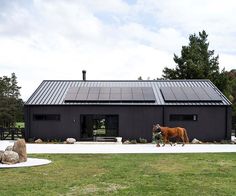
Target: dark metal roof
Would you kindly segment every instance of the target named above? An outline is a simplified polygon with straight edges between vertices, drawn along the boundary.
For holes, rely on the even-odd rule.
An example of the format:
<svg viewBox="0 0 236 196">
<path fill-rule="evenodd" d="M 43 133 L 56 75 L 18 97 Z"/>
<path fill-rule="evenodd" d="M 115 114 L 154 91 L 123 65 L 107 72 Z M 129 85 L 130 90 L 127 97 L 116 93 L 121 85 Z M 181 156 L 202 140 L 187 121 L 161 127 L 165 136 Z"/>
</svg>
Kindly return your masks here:
<svg viewBox="0 0 236 196">
<path fill-rule="evenodd" d="M 231 105 L 230 101 L 224 96 L 210 80 L 158 80 L 136 81 L 92 81 L 70 80 L 44 80 L 24 105 Z M 155 97 L 155 103 L 118 103 L 120 102 L 112 103 L 107 102 L 105 103 L 98 102 L 96 103 L 85 103 L 87 102 L 79 103 L 65 103 L 65 97 L 67 92 L 70 87 L 152 87 Z M 188 101 L 182 102 L 165 102 L 162 94 L 160 89 L 163 87 L 191 87 L 192 89 L 201 87 L 206 88 L 210 88 L 220 97 L 222 102 L 216 102 L 209 101 L 200 102 L 202 101 L 196 102 Z"/>
</svg>

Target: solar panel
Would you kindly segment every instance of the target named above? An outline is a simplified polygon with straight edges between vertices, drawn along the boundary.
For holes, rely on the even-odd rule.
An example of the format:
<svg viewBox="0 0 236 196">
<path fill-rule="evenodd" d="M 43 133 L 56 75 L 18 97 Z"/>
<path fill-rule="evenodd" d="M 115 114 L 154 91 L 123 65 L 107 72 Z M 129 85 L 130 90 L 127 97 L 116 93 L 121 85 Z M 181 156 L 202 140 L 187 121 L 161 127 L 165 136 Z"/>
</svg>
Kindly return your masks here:
<svg viewBox="0 0 236 196">
<path fill-rule="evenodd" d="M 212 88 L 208 87 L 161 87 L 160 89 L 165 102 L 221 102 L 222 100 L 221 98 Z"/>
<path fill-rule="evenodd" d="M 132 95 L 132 93 L 122 93 L 122 101 L 128 101 L 133 100 Z"/>
<path fill-rule="evenodd" d="M 132 87 L 132 93 L 137 94 L 138 93 L 142 93 L 142 88 L 138 87 L 134 87 L 133 89 Z"/>
<path fill-rule="evenodd" d="M 161 87 L 160 89 L 163 97 L 165 101 L 176 101 L 175 95 L 173 93 L 170 87 Z"/>
<path fill-rule="evenodd" d="M 181 88 L 182 87 L 170 87 L 175 97 L 175 98 L 177 101 L 188 100 L 187 97 Z"/>
<path fill-rule="evenodd" d="M 183 92 L 184 92 L 187 97 L 187 100 L 190 101 L 199 101 L 199 97 L 197 96 L 192 88 L 193 87 L 182 87 Z"/>
<path fill-rule="evenodd" d="M 204 87 L 204 89 L 207 94 L 211 99 L 213 101 L 221 101 L 222 99 L 220 95 L 216 93 L 217 92 L 210 87 Z"/>
<path fill-rule="evenodd" d="M 148 102 L 155 102 L 155 96 L 152 88 L 148 87 L 142 87 L 143 97 L 144 95 L 144 100 Z"/>
<path fill-rule="evenodd" d="M 133 93 L 133 101 L 144 101 L 144 98 L 142 93 Z"/>
<path fill-rule="evenodd" d="M 98 87 L 72 87 L 74 88 L 69 88 L 64 100 L 66 102 L 118 102 L 155 102 L 155 96 L 152 88 L 150 87 Z"/>
<path fill-rule="evenodd" d="M 130 87 L 123 87 L 121 88 L 122 94 L 131 94 L 132 92 L 132 88 Z"/>
<path fill-rule="evenodd" d="M 211 101 L 211 99 L 210 98 L 204 90 L 203 87 L 194 87 L 193 89 L 195 93 L 199 98 L 199 101 Z"/>
<path fill-rule="evenodd" d="M 109 101 L 110 99 L 110 93 L 100 93 L 99 96 L 99 101 Z"/>
<path fill-rule="evenodd" d="M 88 93 L 85 93 L 81 94 L 83 93 L 78 93 L 75 99 L 75 100 L 79 101 L 80 99 L 81 101 L 86 100 L 88 95 L 86 94 Z"/>
<path fill-rule="evenodd" d="M 89 87 L 80 87 L 79 90 L 80 93 L 84 93 L 89 91 Z"/>
<path fill-rule="evenodd" d="M 121 101 L 122 99 L 121 98 L 121 94 L 119 93 L 111 93 L 110 96 L 110 101 Z"/>
<path fill-rule="evenodd" d="M 94 101 L 98 100 L 99 94 L 97 93 L 89 93 L 87 99 L 87 101 Z"/>
<path fill-rule="evenodd" d="M 78 87 L 70 87 L 67 92 L 68 93 L 72 93 L 73 94 L 74 92 L 76 95 L 79 89 Z"/>
<path fill-rule="evenodd" d="M 94 93 L 98 94 L 100 92 L 100 88 L 96 87 L 90 87 L 89 89 L 89 93 L 93 94 Z"/>
<path fill-rule="evenodd" d="M 144 93 L 144 100 L 152 102 L 155 102 L 155 97 L 154 93 Z"/>
<path fill-rule="evenodd" d="M 104 93 L 108 93 L 109 95 L 110 91 L 110 88 L 108 87 L 101 87 L 100 89 L 100 93 L 103 94 Z"/>
<path fill-rule="evenodd" d="M 66 94 L 65 99 L 66 101 L 71 102 L 69 101 L 74 101 L 76 98 L 79 88 L 77 87 L 69 87 Z"/>
<path fill-rule="evenodd" d="M 154 94 L 153 89 L 149 87 L 143 87 L 141 88 L 143 93 L 146 94 Z"/>
<path fill-rule="evenodd" d="M 76 99 L 76 94 L 75 93 L 71 94 L 73 93 L 67 93 L 65 97 L 65 100 L 72 101 Z"/>
<path fill-rule="evenodd" d="M 111 91 L 109 92 L 114 93 L 119 93 L 120 95 L 121 91 L 121 88 L 119 87 L 111 87 Z"/>
</svg>

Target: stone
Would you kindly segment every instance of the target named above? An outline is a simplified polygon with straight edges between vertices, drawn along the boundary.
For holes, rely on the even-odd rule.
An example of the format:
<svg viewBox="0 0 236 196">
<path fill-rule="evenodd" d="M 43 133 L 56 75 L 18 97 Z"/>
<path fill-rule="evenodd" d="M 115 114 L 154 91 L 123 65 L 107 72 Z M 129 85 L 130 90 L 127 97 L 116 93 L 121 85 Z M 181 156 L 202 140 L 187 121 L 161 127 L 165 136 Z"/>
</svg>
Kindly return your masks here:
<svg viewBox="0 0 236 196">
<path fill-rule="evenodd" d="M 0 150 L 0 164 L 2 160 L 2 158 L 4 151 Z"/>
<path fill-rule="evenodd" d="M 36 143 L 42 143 L 43 142 L 40 138 L 34 141 Z"/>
<path fill-rule="evenodd" d="M 15 164 L 19 162 L 19 157 L 18 153 L 17 153 L 13 151 L 5 151 L 2 156 L 2 163 L 5 164 Z"/>
<path fill-rule="evenodd" d="M 6 151 L 12 151 L 13 147 L 12 145 L 8 146 L 7 146 L 5 150 Z"/>
<path fill-rule="evenodd" d="M 199 140 L 195 138 L 194 138 L 191 143 L 194 144 L 201 144 L 203 143 Z"/>
<path fill-rule="evenodd" d="M 19 162 L 26 162 L 27 160 L 26 144 L 24 139 L 19 139 L 14 143 L 13 147 L 13 151 L 17 153 L 18 153 L 19 157 Z"/>
<path fill-rule="evenodd" d="M 67 138 L 66 141 L 67 144 L 74 144 L 76 141 L 76 139 L 72 138 Z"/>
<path fill-rule="evenodd" d="M 129 140 L 125 140 L 124 143 L 125 144 L 130 144 L 130 141 Z"/>
</svg>

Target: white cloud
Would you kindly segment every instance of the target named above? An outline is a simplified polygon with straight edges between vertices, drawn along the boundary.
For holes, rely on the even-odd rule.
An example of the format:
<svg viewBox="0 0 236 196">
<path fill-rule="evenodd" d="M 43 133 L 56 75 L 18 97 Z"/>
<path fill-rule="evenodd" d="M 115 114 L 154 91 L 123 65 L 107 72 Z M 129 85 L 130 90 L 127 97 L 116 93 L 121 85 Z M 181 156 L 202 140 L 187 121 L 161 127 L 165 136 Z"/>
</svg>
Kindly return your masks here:
<svg viewBox="0 0 236 196">
<path fill-rule="evenodd" d="M 234 11 L 236 7 L 234 1 L 202 1 L 146 0 L 139 0 L 131 5 L 121 0 L 110 0 L 105 3 L 101 0 L 92 1 L 64 0 L 34 0 L 27 3 L 21 3 L 24 1 L 7 1 L 6 6 L 1 8 L 0 17 L 0 65 L 1 73 L 9 75 L 12 71 L 17 73 L 19 83 L 22 87 L 22 96 L 25 101 L 43 79 L 81 79 L 81 69 L 87 69 L 88 79 L 136 79 L 141 75 L 144 79 L 161 77 L 164 66 L 174 67 L 173 53 L 179 54 L 182 45 L 188 45 L 188 35 L 205 29 L 209 35 L 210 46 L 219 54 L 221 66 L 231 69 L 234 65 L 236 43 L 235 36 L 236 26 Z"/>
<path fill-rule="evenodd" d="M 219 59 L 220 64 L 222 65 L 221 67 L 226 69 L 224 70 L 229 70 L 236 69 L 235 63 L 236 61 L 236 57 L 235 55 L 225 54 L 221 54 L 220 58 Z"/>
</svg>

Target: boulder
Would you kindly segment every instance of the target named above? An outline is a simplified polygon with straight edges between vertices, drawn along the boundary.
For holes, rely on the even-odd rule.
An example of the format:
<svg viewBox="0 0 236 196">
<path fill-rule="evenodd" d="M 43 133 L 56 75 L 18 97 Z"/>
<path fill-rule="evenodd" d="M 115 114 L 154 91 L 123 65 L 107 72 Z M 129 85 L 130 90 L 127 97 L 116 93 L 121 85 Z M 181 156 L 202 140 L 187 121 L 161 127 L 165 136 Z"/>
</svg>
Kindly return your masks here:
<svg viewBox="0 0 236 196">
<path fill-rule="evenodd" d="M 40 143 L 44 142 L 40 139 L 38 139 L 33 142 L 37 143 Z"/>
<path fill-rule="evenodd" d="M 72 138 L 67 138 L 66 141 L 67 144 L 74 144 L 76 141 L 76 139 Z"/>
<path fill-rule="evenodd" d="M 27 160 L 26 144 L 24 139 L 19 139 L 14 143 L 13 147 L 13 151 L 17 153 L 18 153 L 19 157 L 19 162 L 26 162 Z"/>
<path fill-rule="evenodd" d="M 194 144 L 201 144 L 203 143 L 199 140 L 195 138 L 194 138 L 191 143 Z"/>
<path fill-rule="evenodd" d="M 124 143 L 125 144 L 129 144 L 132 143 L 128 140 L 125 140 Z"/>
<path fill-rule="evenodd" d="M 0 150 L 0 164 L 2 160 L 2 158 L 4 151 Z"/>
<path fill-rule="evenodd" d="M 12 151 L 13 147 L 12 145 L 8 146 L 7 146 L 5 150 L 6 151 Z"/>
<path fill-rule="evenodd" d="M 76 139 L 72 138 L 67 138 L 66 140 L 66 144 L 74 144 L 76 141 Z"/>
<path fill-rule="evenodd" d="M 13 151 L 5 151 L 2 156 L 2 163 L 5 164 L 15 164 L 19 162 L 19 157 L 18 153 L 17 153 Z"/>
</svg>

